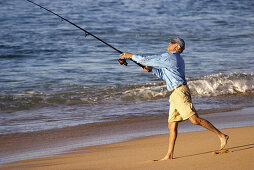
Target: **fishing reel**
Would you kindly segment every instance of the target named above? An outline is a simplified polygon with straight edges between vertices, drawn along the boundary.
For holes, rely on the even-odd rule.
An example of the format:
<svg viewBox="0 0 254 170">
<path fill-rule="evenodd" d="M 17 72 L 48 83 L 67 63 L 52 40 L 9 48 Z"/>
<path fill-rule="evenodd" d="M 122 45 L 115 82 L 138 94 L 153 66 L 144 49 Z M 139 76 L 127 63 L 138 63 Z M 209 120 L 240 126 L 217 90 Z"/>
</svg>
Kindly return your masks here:
<svg viewBox="0 0 254 170">
<path fill-rule="evenodd" d="M 128 64 L 126 60 L 127 59 L 123 59 L 122 58 L 118 59 L 119 64 L 127 66 Z"/>
</svg>

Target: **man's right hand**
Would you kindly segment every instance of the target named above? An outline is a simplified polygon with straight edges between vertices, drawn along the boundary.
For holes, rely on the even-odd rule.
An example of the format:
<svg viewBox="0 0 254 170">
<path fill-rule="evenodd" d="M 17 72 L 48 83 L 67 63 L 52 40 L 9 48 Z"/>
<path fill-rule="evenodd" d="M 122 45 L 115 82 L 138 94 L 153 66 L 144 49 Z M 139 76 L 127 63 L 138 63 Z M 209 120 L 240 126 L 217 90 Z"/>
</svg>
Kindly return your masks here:
<svg viewBox="0 0 254 170">
<path fill-rule="evenodd" d="M 152 71 L 152 67 L 148 66 L 145 66 L 143 69 L 143 71 L 150 72 Z"/>
</svg>

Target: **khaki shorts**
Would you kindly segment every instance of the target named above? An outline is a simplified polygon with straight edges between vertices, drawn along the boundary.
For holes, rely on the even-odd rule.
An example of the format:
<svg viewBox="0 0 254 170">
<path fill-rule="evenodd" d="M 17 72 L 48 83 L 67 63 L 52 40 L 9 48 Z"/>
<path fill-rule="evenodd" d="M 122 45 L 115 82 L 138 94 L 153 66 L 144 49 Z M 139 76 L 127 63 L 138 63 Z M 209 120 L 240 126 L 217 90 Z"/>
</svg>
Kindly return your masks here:
<svg viewBox="0 0 254 170">
<path fill-rule="evenodd" d="M 174 90 L 169 99 L 170 104 L 168 122 L 170 122 L 183 121 L 189 118 L 193 115 L 196 114 L 196 111 L 193 105 L 191 100 L 191 96 L 190 91 L 187 85 L 182 85 Z"/>
</svg>

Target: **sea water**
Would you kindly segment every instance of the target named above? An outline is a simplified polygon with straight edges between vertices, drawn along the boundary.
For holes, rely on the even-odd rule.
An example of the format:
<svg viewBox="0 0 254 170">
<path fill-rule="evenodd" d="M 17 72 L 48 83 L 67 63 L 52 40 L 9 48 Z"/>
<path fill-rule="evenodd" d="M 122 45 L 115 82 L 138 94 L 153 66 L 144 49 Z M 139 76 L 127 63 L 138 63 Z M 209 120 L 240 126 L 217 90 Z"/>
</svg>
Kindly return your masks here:
<svg viewBox="0 0 254 170">
<path fill-rule="evenodd" d="M 40 8 L 24 0 L 13 0 L 11 1 L 0 1 L 0 134 L 12 134 L 22 132 L 31 132 L 110 121 L 115 121 L 155 115 L 167 115 L 169 105 L 168 101 L 169 93 L 166 89 L 165 83 L 158 79 L 150 73 L 144 72 L 136 65 L 130 61 L 127 67 L 118 64 L 119 53 L 90 36 L 85 37 L 85 33 L 68 23 Z M 34 1 L 50 9 L 109 43 L 121 51 L 147 55 L 163 53 L 167 51 L 168 39 L 179 36 L 185 40 L 186 48 L 182 55 L 186 64 L 186 75 L 196 109 L 203 114 L 254 106 L 254 1 L 248 0 L 203 0 L 198 1 L 190 0 L 171 1 L 157 0 L 136 1 L 126 0 L 76 0 L 40 1 Z"/>
</svg>

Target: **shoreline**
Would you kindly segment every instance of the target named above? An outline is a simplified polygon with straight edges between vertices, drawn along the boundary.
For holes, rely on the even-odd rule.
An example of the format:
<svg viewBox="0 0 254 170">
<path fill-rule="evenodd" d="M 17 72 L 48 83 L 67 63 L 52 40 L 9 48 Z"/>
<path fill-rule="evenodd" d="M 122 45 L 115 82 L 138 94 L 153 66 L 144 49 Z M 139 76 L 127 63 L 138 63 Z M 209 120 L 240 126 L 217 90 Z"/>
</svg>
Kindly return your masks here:
<svg viewBox="0 0 254 170">
<path fill-rule="evenodd" d="M 167 169 L 171 168 L 186 169 L 251 169 L 254 165 L 253 159 L 254 151 L 254 135 L 251 136 L 247 133 L 254 130 L 254 126 L 250 126 L 246 127 L 223 129 L 222 131 L 230 136 L 230 139 L 225 149 L 229 149 L 230 153 L 213 155 L 212 152 L 216 151 L 219 147 L 219 141 L 215 135 L 208 131 L 189 132 L 179 133 L 174 154 L 175 158 L 173 160 L 165 161 L 154 161 L 163 157 L 167 149 L 168 135 L 159 135 L 144 137 L 123 142 L 81 148 L 68 153 L 62 154 L 55 156 L 31 159 L 7 164 L 1 167 L 5 169 L 24 169 L 29 168 L 45 170 L 48 169 L 115 169 Z"/>
<path fill-rule="evenodd" d="M 81 148 L 99 145 L 116 143 L 151 136 L 168 133 L 167 126 L 167 115 L 163 116 L 158 116 L 154 115 L 146 119 L 141 118 L 133 120 L 126 120 L 115 122 L 107 122 L 89 125 L 83 125 L 75 127 L 71 127 L 60 129 L 56 129 L 48 131 L 15 134 L 9 135 L 1 135 L 0 138 L 0 164 L 4 164 L 12 162 L 40 157 L 44 157 L 71 152 L 76 149 Z M 254 117 L 253 113 L 254 107 L 246 108 L 240 110 L 202 115 L 200 116 L 207 119 L 220 129 L 250 126 L 254 124 Z M 204 131 L 204 128 L 191 125 L 187 120 L 179 125 L 179 132 Z"/>
</svg>

